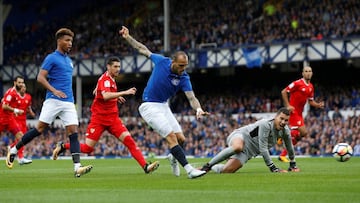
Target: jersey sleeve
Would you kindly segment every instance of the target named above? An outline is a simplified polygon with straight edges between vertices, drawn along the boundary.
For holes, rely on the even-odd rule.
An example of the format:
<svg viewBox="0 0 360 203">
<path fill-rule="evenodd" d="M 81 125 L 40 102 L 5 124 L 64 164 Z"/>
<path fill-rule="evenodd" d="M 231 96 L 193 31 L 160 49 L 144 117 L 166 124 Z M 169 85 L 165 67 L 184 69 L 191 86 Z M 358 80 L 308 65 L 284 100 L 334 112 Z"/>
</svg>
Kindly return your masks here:
<svg viewBox="0 0 360 203">
<path fill-rule="evenodd" d="M 185 92 L 189 91 L 193 91 L 192 86 L 190 79 L 190 77 L 186 74 L 184 77 L 183 75 L 184 79 L 182 81 L 182 91 Z"/>
<path fill-rule="evenodd" d="M 109 79 L 103 79 L 98 81 L 97 90 L 101 92 L 108 92 L 110 91 L 111 83 Z"/>
<path fill-rule="evenodd" d="M 161 62 L 161 61 L 166 59 L 167 58 L 159 54 L 152 53 L 150 56 L 151 61 L 156 65 L 157 64 Z"/>
<path fill-rule="evenodd" d="M 259 136 L 259 150 L 267 166 L 273 163 L 270 155 L 268 147 L 269 139 L 270 131 L 271 133 L 270 126 L 267 122 L 264 122 L 259 125 L 259 132 L 258 130 Z"/>
<path fill-rule="evenodd" d="M 295 90 L 296 88 L 296 81 L 293 81 L 293 82 L 289 84 L 286 88 L 286 91 L 289 93 Z"/>
<path fill-rule="evenodd" d="M 50 53 L 44 60 L 41 66 L 41 68 L 45 70 L 50 71 L 50 70 L 52 66 L 52 58 L 51 60 L 52 55 Z"/>
<path fill-rule="evenodd" d="M 13 98 L 13 96 L 8 92 L 7 91 L 3 98 L 3 103 L 9 105 Z"/>
</svg>

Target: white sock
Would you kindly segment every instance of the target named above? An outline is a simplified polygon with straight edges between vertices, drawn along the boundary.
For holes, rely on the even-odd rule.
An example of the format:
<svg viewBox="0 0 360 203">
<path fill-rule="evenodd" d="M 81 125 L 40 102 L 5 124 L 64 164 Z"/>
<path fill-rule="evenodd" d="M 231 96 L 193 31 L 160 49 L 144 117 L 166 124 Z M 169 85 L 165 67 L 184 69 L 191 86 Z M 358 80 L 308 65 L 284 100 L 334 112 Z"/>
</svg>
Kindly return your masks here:
<svg viewBox="0 0 360 203">
<path fill-rule="evenodd" d="M 188 173 L 194 169 L 194 167 L 189 164 L 188 164 L 184 166 L 184 168 L 186 171 Z"/>
<path fill-rule="evenodd" d="M 214 164 L 216 165 L 212 166 L 211 170 L 215 172 L 216 173 L 221 173 L 225 165 L 223 164 Z"/>
<path fill-rule="evenodd" d="M 76 172 L 81 165 L 80 163 L 74 163 L 74 171 Z"/>
<path fill-rule="evenodd" d="M 10 154 L 17 154 L 18 151 L 15 146 L 10 149 Z"/>
</svg>

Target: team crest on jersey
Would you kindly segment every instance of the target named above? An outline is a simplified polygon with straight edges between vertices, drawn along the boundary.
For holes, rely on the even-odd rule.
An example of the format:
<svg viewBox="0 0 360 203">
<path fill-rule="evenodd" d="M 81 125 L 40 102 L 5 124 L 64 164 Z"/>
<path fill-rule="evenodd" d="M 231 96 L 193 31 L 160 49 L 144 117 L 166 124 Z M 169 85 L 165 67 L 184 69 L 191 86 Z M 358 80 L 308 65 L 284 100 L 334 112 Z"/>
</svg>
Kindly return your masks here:
<svg viewBox="0 0 360 203">
<path fill-rule="evenodd" d="M 93 129 L 92 127 L 90 130 L 90 133 L 94 133 L 95 131 L 94 127 Z"/>
<path fill-rule="evenodd" d="M 174 86 L 178 86 L 180 82 L 180 80 L 176 78 L 173 78 L 171 81 L 171 82 Z"/>
</svg>

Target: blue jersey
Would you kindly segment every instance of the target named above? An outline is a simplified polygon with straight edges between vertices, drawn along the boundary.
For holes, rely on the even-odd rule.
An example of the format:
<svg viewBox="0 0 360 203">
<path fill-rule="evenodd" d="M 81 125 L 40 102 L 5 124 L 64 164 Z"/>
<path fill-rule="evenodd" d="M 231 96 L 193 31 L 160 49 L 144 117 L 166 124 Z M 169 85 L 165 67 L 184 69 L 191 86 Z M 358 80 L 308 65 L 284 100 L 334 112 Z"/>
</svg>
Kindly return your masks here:
<svg viewBox="0 0 360 203">
<path fill-rule="evenodd" d="M 46 99 L 51 98 L 74 103 L 74 99 L 72 87 L 72 82 L 73 66 L 72 61 L 69 56 L 60 52 L 57 50 L 52 53 L 48 55 L 43 62 L 41 68 L 49 72 L 47 76 L 48 81 L 54 88 L 63 92 L 67 95 L 67 98 L 60 98 L 56 96 L 51 92 L 47 89 L 46 95 Z"/>
<path fill-rule="evenodd" d="M 143 101 L 148 102 L 162 102 L 160 103 L 166 102 L 169 98 L 173 96 L 180 90 L 184 91 L 184 92 L 188 91 L 192 91 L 192 87 L 189 76 L 185 71 L 182 75 L 178 75 L 171 72 L 171 59 L 158 54 L 151 54 L 150 57 L 151 60 L 155 65 L 147 84 L 144 90 L 143 97 Z"/>
</svg>

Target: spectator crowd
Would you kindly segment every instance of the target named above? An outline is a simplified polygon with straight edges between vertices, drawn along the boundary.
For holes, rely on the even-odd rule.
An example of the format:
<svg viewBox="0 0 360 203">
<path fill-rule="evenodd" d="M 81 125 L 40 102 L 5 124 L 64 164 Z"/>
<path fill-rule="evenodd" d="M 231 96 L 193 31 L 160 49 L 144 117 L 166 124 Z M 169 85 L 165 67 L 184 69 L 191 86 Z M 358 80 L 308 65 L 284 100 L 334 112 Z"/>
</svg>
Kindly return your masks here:
<svg viewBox="0 0 360 203">
<path fill-rule="evenodd" d="M 226 136 L 236 128 L 245 125 L 258 119 L 254 114 L 257 113 L 271 113 L 276 111 L 281 105 L 280 97 L 273 94 L 268 95 L 268 97 L 264 96 L 264 91 L 256 89 L 255 91 L 245 91 L 241 96 L 227 95 L 213 95 L 209 94 L 197 96 L 202 103 L 204 108 L 213 114 L 199 121 L 194 118 L 194 113 L 186 102 L 183 95 L 177 95 L 171 104 L 182 126 L 187 139 L 185 145 L 186 154 L 198 157 L 211 157 L 225 147 Z M 355 112 L 360 110 L 360 89 L 347 90 L 344 88 L 335 93 L 328 95 L 325 100 L 326 102 L 324 110 L 309 109 L 305 118 L 305 124 L 308 128 L 310 136 L 301 140 L 295 147 L 296 155 L 322 156 L 330 156 L 332 148 L 336 143 L 345 142 L 351 144 L 355 151 L 355 155 L 360 156 L 360 116 Z M 132 135 L 143 152 L 147 156 L 164 156 L 168 154 L 168 146 L 140 117 L 137 110 L 140 101 L 135 98 L 129 98 L 127 102 L 120 106 L 120 115 Z M 54 125 L 28 145 L 26 149 L 26 154 L 31 157 L 50 157 L 53 149 L 58 141 L 65 141 L 68 139 L 65 134 L 64 128 Z M 129 153 L 125 147 L 106 132 L 104 136 L 101 138 L 94 151 L 91 155 L 96 156 L 121 157 L 130 157 Z M 79 137 L 82 142 L 85 140 L 85 134 L 89 116 L 89 106 L 84 106 L 84 115 L 79 128 Z M 13 141 L 14 136 L 7 132 L 2 132 L 1 137 L 1 145 L 0 156 L 6 156 L 7 146 Z M 283 147 L 277 144 L 271 151 L 271 155 L 278 155 Z M 340 110 L 344 110 L 353 111 L 354 113 L 349 116 L 342 115 Z M 330 117 L 329 111 L 334 112 Z M 323 97 L 320 93 L 317 97 Z"/>
<path fill-rule="evenodd" d="M 196 1 L 170 1 L 170 51 L 195 49 L 210 43 L 219 48 L 239 47 L 244 45 L 269 43 L 288 42 L 298 40 L 318 40 L 341 39 L 360 36 L 360 2 L 356 0 L 270 0 L 246 1 L 228 0 L 224 3 L 220 0 L 200 0 Z M 34 21 L 18 27 L 12 24 L 4 24 L 4 49 L 5 53 L 15 50 L 5 55 L 4 64 L 33 63 L 37 64 L 41 62 L 46 54 L 54 50 L 53 36 L 48 36 L 61 26 L 70 27 L 76 34 L 71 55 L 77 59 L 96 57 L 106 57 L 110 55 L 117 55 L 121 56 L 133 53 L 133 49 L 120 41 L 117 33 L 123 24 L 131 29 L 135 38 L 140 39 L 151 50 L 155 52 L 164 52 L 164 20 L 162 0 L 145 1 L 141 0 L 127 1 L 117 0 L 108 5 L 99 0 L 87 1 L 71 1 L 72 7 L 62 8 L 54 2 L 39 0 L 30 4 L 26 1 L 18 1 L 17 6 L 21 8 L 18 12 L 27 13 L 29 19 L 33 15 Z M 50 14 L 62 9 L 67 14 L 54 17 Z M 18 48 L 24 44 L 28 44 L 28 48 Z"/>
</svg>

